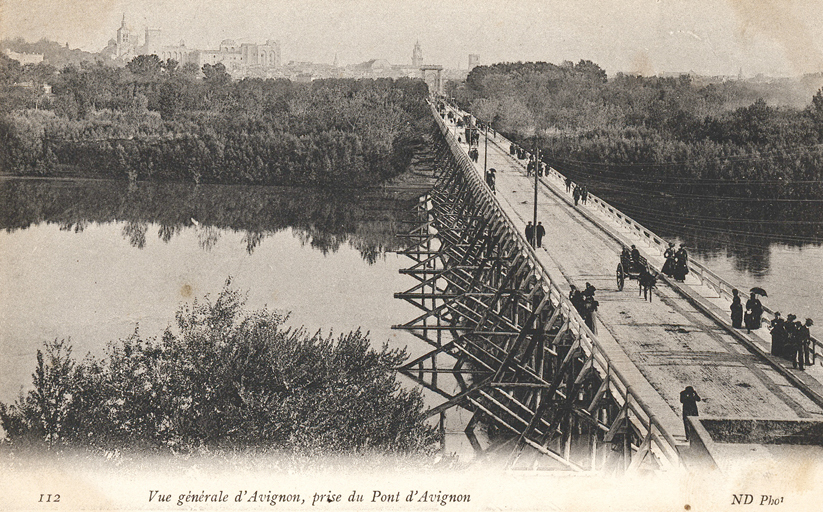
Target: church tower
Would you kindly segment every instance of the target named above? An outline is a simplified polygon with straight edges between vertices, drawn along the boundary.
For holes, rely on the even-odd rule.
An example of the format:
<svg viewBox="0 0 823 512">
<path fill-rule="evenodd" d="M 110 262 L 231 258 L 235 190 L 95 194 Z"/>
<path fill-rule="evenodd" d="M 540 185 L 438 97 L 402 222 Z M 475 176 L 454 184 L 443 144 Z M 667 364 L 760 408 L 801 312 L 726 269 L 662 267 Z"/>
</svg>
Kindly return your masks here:
<svg viewBox="0 0 823 512">
<path fill-rule="evenodd" d="M 126 25 L 125 14 L 123 14 L 121 25 L 116 34 L 117 55 L 122 56 L 131 53 L 133 46 L 137 41 L 132 41 L 131 34 Z"/>
<path fill-rule="evenodd" d="M 422 50 L 418 39 L 418 41 L 415 44 L 413 51 L 412 60 L 412 67 L 419 68 L 423 63 Z"/>
</svg>

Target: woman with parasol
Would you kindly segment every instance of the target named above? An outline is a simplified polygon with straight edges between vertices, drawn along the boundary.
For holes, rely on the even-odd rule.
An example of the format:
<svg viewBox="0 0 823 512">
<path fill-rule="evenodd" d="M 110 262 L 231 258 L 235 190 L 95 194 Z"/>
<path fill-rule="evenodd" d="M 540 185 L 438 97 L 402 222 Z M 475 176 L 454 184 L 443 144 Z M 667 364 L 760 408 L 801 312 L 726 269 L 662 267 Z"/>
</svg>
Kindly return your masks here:
<svg viewBox="0 0 823 512">
<path fill-rule="evenodd" d="M 748 332 L 759 329 L 761 325 L 761 320 L 763 312 L 763 307 L 756 295 L 768 296 L 763 288 L 755 287 L 750 290 L 750 298 L 746 304 L 746 313 L 744 319 L 746 326 Z"/>
</svg>

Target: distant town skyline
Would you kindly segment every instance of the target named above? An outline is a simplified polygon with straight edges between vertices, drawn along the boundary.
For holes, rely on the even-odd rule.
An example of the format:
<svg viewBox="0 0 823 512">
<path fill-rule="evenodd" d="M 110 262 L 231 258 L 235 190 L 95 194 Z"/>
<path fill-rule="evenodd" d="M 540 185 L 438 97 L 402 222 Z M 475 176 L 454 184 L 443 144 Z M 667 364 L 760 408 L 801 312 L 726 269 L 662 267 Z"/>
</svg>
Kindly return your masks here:
<svg viewBox="0 0 823 512">
<path fill-rule="evenodd" d="M 648 74 L 692 72 L 707 75 L 752 75 L 792 76 L 823 71 L 823 24 L 819 23 L 823 0 L 639 0 L 523 1 L 483 0 L 472 2 L 417 0 L 339 0 L 335 2 L 316 0 L 226 0 L 215 2 L 171 0 L 0 0 L 0 38 L 22 37 L 32 42 L 44 38 L 96 53 L 105 48 L 124 15 L 131 29 L 141 32 L 148 28 L 158 28 L 175 44 L 182 40 L 193 48 L 215 48 L 224 38 L 242 41 L 280 40 L 283 61 L 307 61 L 332 64 L 336 57 L 341 66 L 381 58 L 395 64 L 411 63 L 413 45 L 419 40 L 424 63 L 440 64 L 448 68 L 468 68 L 468 54 L 480 54 L 480 64 L 508 61 L 546 61 L 553 62 L 591 60 L 611 74 L 621 71 Z"/>
</svg>

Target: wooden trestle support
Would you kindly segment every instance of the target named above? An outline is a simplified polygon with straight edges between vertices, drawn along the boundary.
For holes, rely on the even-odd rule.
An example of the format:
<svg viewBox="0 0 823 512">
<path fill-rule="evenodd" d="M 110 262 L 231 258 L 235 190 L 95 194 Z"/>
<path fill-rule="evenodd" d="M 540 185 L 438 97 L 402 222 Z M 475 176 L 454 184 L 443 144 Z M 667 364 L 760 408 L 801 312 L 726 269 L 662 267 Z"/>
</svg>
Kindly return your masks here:
<svg viewBox="0 0 823 512">
<path fill-rule="evenodd" d="M 428 411 L 428 417 L 439 416 L 442 436 L 444 412 L 458 406 L 473 413 L 464 431 L 478 456 L 504 461 L 512 468 L 537 467 L 584 471 L 659 470 L 678 465 L 672 436 L 666 434 L 606 357 L 589 329 L 546 273 L 522 234 L 518 232 L 485 183 L 479 178 L 436 113 L 445 141 L 438 156 L 442 171 L 435 187 L 418 203 L 419 225 L 408 233 L 409 247 L 401 252 L 413 260 L 413 264 L 400 272 L 414 278 L 418 283 L 405 292 L 394 294 L 423 311 L 419 317 L 393 328 L 405 330 L 432 346 L 432 350 L 400 367 L 399 371 L 446 400 Z M 479 425 L 485 426 L 490 443 L 484 449 L 474 432 Z M 449 374 L 454 380 L 446 381 L 440 374 Z"/>
</svg>

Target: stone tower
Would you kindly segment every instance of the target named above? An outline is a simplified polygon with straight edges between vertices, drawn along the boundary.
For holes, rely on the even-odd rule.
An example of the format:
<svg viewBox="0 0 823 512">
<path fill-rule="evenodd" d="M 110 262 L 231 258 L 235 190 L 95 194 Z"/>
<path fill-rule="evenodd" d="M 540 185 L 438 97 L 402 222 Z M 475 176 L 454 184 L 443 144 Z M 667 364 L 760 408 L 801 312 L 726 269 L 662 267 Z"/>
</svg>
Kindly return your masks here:
<svg viewBox="0 0 823 512">
<path fill-rule="evenodd" d="M 476 68 L 479 64 L 480 58 L 479 54 L 469 54 L 468 57 L 468 70 L 471 71 L 475 66 Z"/>
<path fill-rule="evenodd" d="M 412 67 L 419 68 L 423 64 L 422 50 L 418 39 L 418 41 L 415 44 L 413 51 L 412 60 Z"/>
<path fill-rule="evenodd" d="M 133 38 L 129 29 L 126 27 L 125 14 L 124 14 L 121 22 L 121 26 L 117 31 L 116 36 L 117 56 L 127 56 L 133 53 L 133 49 L 137 42 L 136 37 Z"/>
</svg>

